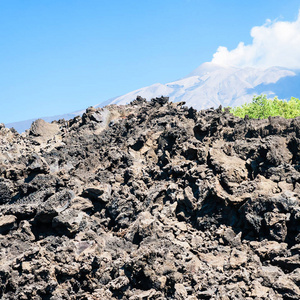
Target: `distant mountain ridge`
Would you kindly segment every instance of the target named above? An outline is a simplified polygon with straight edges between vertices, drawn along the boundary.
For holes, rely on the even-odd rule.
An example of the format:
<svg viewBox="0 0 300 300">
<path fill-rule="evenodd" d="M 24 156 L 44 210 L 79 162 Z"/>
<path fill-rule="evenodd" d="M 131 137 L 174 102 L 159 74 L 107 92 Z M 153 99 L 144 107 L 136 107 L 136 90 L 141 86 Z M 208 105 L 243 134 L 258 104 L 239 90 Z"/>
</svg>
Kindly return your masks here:
<svg viewBox="0 0 300 300">
<path fill-rule="evenodd" d="M 31 125 L 37 118 L 33 119 L 31 119 L 18 122 L 9 123 L 5 124 L 6 127 L 11 128 L 13 127 L 14 128 L 20 133 L 21 133 L 30 128 Z M 50 123 L 55 120 L 63 119 L 68 120 L 74 118 L 74 117 L 82 114 L 85 110 L 81 110 L 83 111 L 79 111 L 67 114 L 53 116 L 47 117 L 41 117 L 41 119 L 45 120 L 45 121 Z"/>
<path fill-rule="evenodd" d="M 98 104 L 94 107 L 102 107 L 109 104 L 116 104 L 121 105 L 129 103 L 139 95 L 149 100 L 156 97 L 163 96 L 169 97 L 172 102 L 186 101 L 186 105 L 191 106 L 197 109 L 203 109 L 211 107 L 217 107 L 221 105 L 224 107 L 229 106 L 234 107 L 251 101 L 254 95 L 265 94 L 269 97 L 277 96 L 282 99 L 288 99 L 292 96 L 296 97 L 300 97 L 300 74 L 298 70 L 292 70 L 280 67 L 272 67 L 265 69 L 248 67 L 242 68 L 218 65 L 209 62 L 201 65 L 185 77 L 181 79 L 165 84 L 157 83 L 131 92 L 124 95 L 112 98 Z M 14 127 L 18 132 L 22 132 L 29 128 L 33 120 L 4 124 L 8 127 Z M 61 118 L 70 119 L 77 115 L 83 114 L 84 110 L 76 112 L 52 117 L 41 118 L 49 122 Z"/>
<path fill-rule="evenodd" d="M 110 104 L 125 104 L 135 99 L 137 95 L 148 98 L 158 97 L 162 95 L 170 97 L 170 101 L 176 102 L 181 101 L 185 101 L 188 106 L 192 106 L 197 109 L 202 109 L 210 107 L 227 106 L 237 106 L 247 102 L 250 102 L 255 94 L 264 93 L 269 97 L 275 94 L 269 87 L 275 88 L 276 84 L 283 78 L 290 78 L 298 75 L 295 71 L 286 69 L 279 67 L 272 67 L 267 69 L 249 68 L 225 67 L 210 63 L 204 63 L 187 76 L 179 80 L 165 84 L 156 83 L 150 86 L 139 89 L 114 99 Z M 259 93 L 256 91 L 256 87 L 259 87 Z M 300 83 L 299 77 L 298 82 Z"/>
</svg>

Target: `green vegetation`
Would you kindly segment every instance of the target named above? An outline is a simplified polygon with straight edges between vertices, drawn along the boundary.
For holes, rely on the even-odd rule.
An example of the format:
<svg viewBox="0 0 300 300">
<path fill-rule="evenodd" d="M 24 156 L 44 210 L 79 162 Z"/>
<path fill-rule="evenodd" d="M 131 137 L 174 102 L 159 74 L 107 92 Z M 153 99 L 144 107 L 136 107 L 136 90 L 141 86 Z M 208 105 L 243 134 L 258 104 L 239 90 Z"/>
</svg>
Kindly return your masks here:
<svg viewBox="0 0 300 300">
<path fill-rule="evenodd" d="M 267 118 L 270 116 L 281 116 L 285 118 L 292 118 L 300 116 L 300 100 L 296 98 L 292 97 L 289 101 L 281 100 L 276 97 L 273 99 L 267 99 L 266 95 L 254 96 L 252 103 L 244 104 L 241 106 L 232 108 L 230 111 L 236 116 L 243 118 L 247 115 L 251 118 L 262 119 Z"/>
</svg>

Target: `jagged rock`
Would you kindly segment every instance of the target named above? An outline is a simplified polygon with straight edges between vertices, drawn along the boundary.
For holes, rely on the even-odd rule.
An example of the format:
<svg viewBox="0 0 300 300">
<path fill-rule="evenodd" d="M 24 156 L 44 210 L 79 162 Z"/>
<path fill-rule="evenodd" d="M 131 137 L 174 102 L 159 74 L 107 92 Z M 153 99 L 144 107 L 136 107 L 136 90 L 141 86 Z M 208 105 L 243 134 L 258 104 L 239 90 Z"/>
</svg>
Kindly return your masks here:
<svg viewBox="0 0 300 300">
<path fill-rule="evenodd" d="M 29 173 L 35 172 L 36 173 L 48 173 L 49 169 L 49 167 L 46 161 L 38 155 L 37 154 L 33 154 L 28 160 L 27 169 Z"/>
<path fill-rule="evenodd" d="M 40 120 L 36 121 L 28 132 L 21 135 L 0 125 L 0 299 L 205 299 L 299 299 L 300 190 L 299 158 L 300 150 L 300 118 L 291 119 L 273 118 L 266 120 L 238 119 L 222 108 L 199 111 L 185 107 L 183 103 L 169 103 L 167 98 L 161 97 L 148 101 L 140 97 L 127 106 L 110 105 L 102 109 L 88 108 L 84 114 L 69 121 L 59 120 L 50 124 Z"/>
<path fill-rule="evenodd" d="M 57 193 L 48 198 L 45 202 L 40 204 L 38 208 L 37 213 L 35 216 L 35 222 L 46 223 L 51 223 L 53 218 L 65 210 L 69 207 L 71 202 L 74 197 L 74 193 L 70 190 L 64 190 L 62 191 Z"/>
<path fill-rule="evenodd" d="M 92 202 L 89 199 L 81 197 L 76 197 L 71 200 L 70 207 L 72 209 L 84 211 L 92 209 L 94 207 Z"/>
<path fill-rule="evenodd" d="M 88 188 L 84 189 L 83 194 L 84 196 L 89 197 L 94 200 L 105 202 L 105 203 L 109 201 L 109 197 L 111 196 L 111 185 L 107 184 L 103 184 L 98 186 L 92 187 L 86 187 Z"/>
<path fill-rule="evenodd" d="M 272 257 L 283 255 L 286 253 L 286 250 L 288 246 L 286 243 L 279 243 L 275 241 L 266 241 L 262 243 L 254 242 L 250 242 L 252 243 L 250 244 L 256 248 L 255 251 L 257 254 L 263 258 L 267 258 L 268 259 Z M 257 248 L 255 247 L 258 246 Z"/>
<path fill-rule="evenodd" d="M 7 232 L 16 226 L 16 222 L 17 218 L 13 215 L 5 215 L 0 217 L 0 233 L 3 234 Z"/>
<path fill-rule="evenodd" d="M 4 204 L 10 202 L 12 197 L 12 193 L 10 185 L 10 183 L 5 181 L 0 182 L 0 204 Z"/>
<path fill-rule="evenodd" d="M 262 285 L 261 284 L 260 282 L 256 280 L 252 283 L 251 296 L 257 298 L 255 297 L 262 298 L 268 298 L 270 288 L 269 290 L 269 288 Z"/>
<path fill-rule="evenodd" d="M 183 284 L 177 283 L 175 285 L 175 299 L 182 300 L 187 299 L 187 292 Z"/>
<path fill-rule="evenodd" d="M 300 290 L 298 286 L 291 280 L 287 277 L 289 276 L 282 276 L 278 278 L 274 284 L 274 288 L 280 293 L 282 293 L 282 296 L 287 299 L 299 299 L 300 294 Z"/>
<path fill-rule="evenodd" d="M 241 251 L 234 249 L 231 254 L 229 262 L 231 267 L 234 268 L 240 267 L 245 265 L 246 264 L 248 259 L 247 257 L 247 253 L 246 253 L 243 251 Z"/>
<path fill-rule="evenodd" d="M 223 240 L 230 244 L 231 246 L 236 247 L 240 247 L 241 245 L 241 232 L 238 234 L 236 234 L 231 228 L 227 228 L 224 230 L 225 229 L 221 229 L 217 232 Z"/>
<path fill-rule="evenodd" d="M 290 273 L 289 278 L 298 286 L 299 286 L 300 280 L 300 268 L 295 269 L 293 272 Z"/>
<path fill-rule="evenodd" d="M 31 126 L 29 130 L 29 134 L 35 137 L 41 137 L 44 141 L 47 139 L 51 138 L 59 132 L 59 128 L 57 124 L 51 124 L 47 122 L 42 119 L 37 119 L 39 120 L 34 121 Z"/>
<path fill-rule="evenodd" d="M 298 254 L 288 257 L 275 257 L 274 259 L 274 263 L 275 263 L 283 268 L 283 269 L 288 270 L 293 270 L 297 268 L 300 268 L 300 255 Z"/>
<path fill-rule="evenodd" d="M 71 210 L 64 211 L 58 214 L 58 216 L 54 217 L 52 220 L 52 226 L 58 233 L 66 235 L 71 236 L 75 235 L 75 233 L 79 232 L 84 225 L 84 221 L 86 214 L 83 212 L 77 210 L 73 210 L 69 209 Z"/>
</svg>

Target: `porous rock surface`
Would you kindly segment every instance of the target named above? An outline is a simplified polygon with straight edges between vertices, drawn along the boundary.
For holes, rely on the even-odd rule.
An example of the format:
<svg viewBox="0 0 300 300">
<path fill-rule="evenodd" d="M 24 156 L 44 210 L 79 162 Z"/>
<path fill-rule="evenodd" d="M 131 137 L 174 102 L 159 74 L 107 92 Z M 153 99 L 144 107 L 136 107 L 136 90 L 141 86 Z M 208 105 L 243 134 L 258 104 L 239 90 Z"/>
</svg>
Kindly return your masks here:
<svg viewBox="0 0 300 300">
<path fill-rule="evenodd" d="M 49 124 L 39 120 L 24 135 L 0 125 L 0 299 L 7 299 L 197 299 L 300 299 L 300 212 L 299 198 L 300 186 L 299 165 L 300 137 L 300 118 L 287 120 L 277 117 L 261 120 L 239 119 L 226 111 L 210 109 L 197 112 L 181 103 L 170 103 L 163 97 L 148 101 L 139 97 L 127 106 L 108 106 L 103 109 L 89 108 L 83 116 L 67 121 L 62 120 Z"/>
</svg>

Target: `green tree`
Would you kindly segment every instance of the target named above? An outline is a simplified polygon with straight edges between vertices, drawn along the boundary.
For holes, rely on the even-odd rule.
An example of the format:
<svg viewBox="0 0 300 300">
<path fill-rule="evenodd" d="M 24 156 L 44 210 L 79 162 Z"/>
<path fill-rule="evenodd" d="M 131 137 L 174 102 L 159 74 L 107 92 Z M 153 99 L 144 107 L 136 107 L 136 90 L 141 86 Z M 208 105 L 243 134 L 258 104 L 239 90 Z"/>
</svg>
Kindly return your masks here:
<svg viewBox="0 0 300 300">
<path fill-rule="evenodd" d="M 267 95 L 261 95 L 259 96 L 254 96 L 251 103 L 247 103 L 237 107 L 232 108 L 230 111 L 236 116 L 244 118 L 247 114 L 249 118 L 253 118 L 257 119 L 259 118 L 264 119 L 270 116 L 281 116 L 285 118 L 292 118 L 300 116 L 300 99 L 292 97 L 289 101 L 281 100 L 276 97 L 273 99 L 267 99 Z"/>
</svg>

